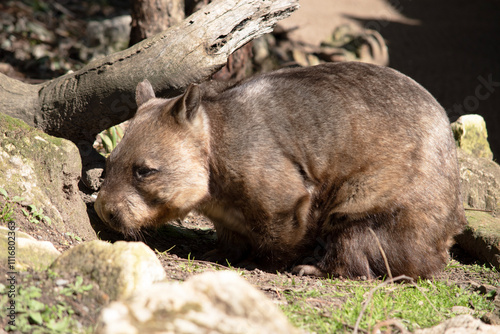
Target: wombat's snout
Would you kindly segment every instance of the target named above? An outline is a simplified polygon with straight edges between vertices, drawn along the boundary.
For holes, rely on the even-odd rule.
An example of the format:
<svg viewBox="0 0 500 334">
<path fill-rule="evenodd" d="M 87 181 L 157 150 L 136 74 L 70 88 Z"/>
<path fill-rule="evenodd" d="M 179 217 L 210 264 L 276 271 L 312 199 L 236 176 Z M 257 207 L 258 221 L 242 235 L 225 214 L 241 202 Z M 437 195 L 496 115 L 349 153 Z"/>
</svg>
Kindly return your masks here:
<svg viewBox="0 0 500 334">
<path fill-rule="evenodd" d="M 94 204 L 94 208 L 100 219 L 111 227 L 117 230 L 118 226 L 114 226 L 114 222 L 116 222 L 116 210 L 115 210 L 108 205 L 106 203 L 103 199 L 103 197 L 100 192 Z"/>
<path fill-rule="evenodd" d="M 146 224 L 143 222 L 152 222 L 155 221 L 149 217 L 154 217 L 153 216 L 144 205 L 142 205 L 141 199 L 132 197 L 126 198 L 122 195 L 118 194 L 114 191 L 108 191 L 102 188 L 99 193 L 94 205 L 96 212 L 101 220 L 112 229 L 128 237 L 136 237 L 136 231 Z M 133 200 L 135 212 L 131 214 L 130 207 L 130 201 Z"/>
</svg>

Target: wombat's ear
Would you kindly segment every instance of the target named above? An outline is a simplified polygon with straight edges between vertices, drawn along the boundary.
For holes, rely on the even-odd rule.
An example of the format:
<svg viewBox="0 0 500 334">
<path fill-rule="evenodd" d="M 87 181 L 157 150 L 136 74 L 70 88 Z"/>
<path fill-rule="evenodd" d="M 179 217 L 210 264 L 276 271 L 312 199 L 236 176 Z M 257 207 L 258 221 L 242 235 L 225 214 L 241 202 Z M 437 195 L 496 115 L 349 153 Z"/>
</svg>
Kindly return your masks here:
<svg viewBox="0 0 500 334">
<path fill-rule="evenodd" d="M 177 123 L 182 124 L 191 121 L 196 116 L 201 100 L 201 95 L 200 91 L 199 86 L 195 84 L 191 84 L 186 91 L 176 103 L 174 107 L 171 112 L 176 119 Z"/>
<path fill-rule="evenodd" d="M 136 88 L 136 92 L 135 94 L 137 106 L 139 107 L 150 99 L 155 98 L 155 94 L 152 86 L 150 82 L 146 79 L 145 80 L 139 83 Z"/>
</svg>

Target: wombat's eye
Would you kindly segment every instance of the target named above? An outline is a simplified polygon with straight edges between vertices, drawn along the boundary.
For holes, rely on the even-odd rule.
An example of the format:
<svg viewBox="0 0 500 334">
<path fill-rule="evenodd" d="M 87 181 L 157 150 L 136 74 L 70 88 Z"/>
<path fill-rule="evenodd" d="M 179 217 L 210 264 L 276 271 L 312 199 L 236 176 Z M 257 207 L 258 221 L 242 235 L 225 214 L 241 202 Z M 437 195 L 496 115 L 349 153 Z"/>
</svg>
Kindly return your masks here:
<svg viewBox="0 0 500 334">
<path fill-rule="evenodd" d="M 133 173 L 135 178 L 139 180 L 141 180 L 150 176 L 158 172 L 158 170 L 157 169 L 141 166 L 137 166 L 133 168 Z"/>
</svg>

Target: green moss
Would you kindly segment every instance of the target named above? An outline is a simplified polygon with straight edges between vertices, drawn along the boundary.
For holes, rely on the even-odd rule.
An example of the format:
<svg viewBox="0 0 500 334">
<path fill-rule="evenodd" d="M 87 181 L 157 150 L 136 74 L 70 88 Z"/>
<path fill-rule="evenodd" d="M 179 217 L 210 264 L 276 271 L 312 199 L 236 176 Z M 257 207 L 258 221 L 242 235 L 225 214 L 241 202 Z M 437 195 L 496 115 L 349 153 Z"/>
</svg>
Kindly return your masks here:
<svg viewBox="0 0 500 334">
<path fill-rule="evenodd" d="M 58 147 L 63 145 L 63 139 L 50 136 L 47 135 L 41 131 L 30 127 L 22 121 L 0 114 L 0 131 L 3 137 L 1 143 L 2 148 L 7 151 L 12 155 L 19 155 L 25 158 L 32 158 L 35 162 L 40 160 L 53 161 L 56 163 L 58 158 L 60 155 Z M 48 160 L 45 156 L 49 153 Z"/>
<path fill-rule="evenodd" d="M 469 223 L 467 228 L 471 230 L 475 236 L 481 235 L 482 237 L 487 239 L 494 244 L 500 245 L 500 219 L 497 218 L 486 212 L 477 211 L 471 210 L 466 211 L 466 216 Z"/>
<path fill-rule="evenodd" d="M 17 244 L 15 251 L 15 270 L 19 271 L 23 271 L 31 268 L 36 271 L 45 270 L 59 255 L 59 253 L 51 243 L 44 241 L 40 241 L 36 240 L 24 232 L 16 231 L 15 236 Z M 7 250 L 12 231 L 7 228 L 0 226 L 0 249 Z M 6 252 L 0 254 L 0 260 L 4 263 L 8 263 L 8 254 Z"/>
<path fill-rule="evenodd" d="M 8 131 L 17 131 L 20 129 L 30 130 L 31 129 L 24 121 L 14 118 L 8 116 L 4 114 L 0 113 L 0 124 L 2 128 Z"/>
</svg>

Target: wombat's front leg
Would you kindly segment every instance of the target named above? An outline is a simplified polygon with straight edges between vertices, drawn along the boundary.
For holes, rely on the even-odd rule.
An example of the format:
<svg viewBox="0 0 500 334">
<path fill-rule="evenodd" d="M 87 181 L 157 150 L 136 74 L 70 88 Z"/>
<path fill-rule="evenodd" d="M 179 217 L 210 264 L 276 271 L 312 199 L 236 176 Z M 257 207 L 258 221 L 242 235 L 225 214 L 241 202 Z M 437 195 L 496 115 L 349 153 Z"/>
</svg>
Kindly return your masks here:
<svg viewBox="0 0 500 334">
<path fill-rule="evenodd" d="M 214 262 L 221 264 L 228 264 L 235 265 L 247 260 L 251 250 L 248 240 L 243 236 L 215 223 L 217 235 L 217 248 L 208 252 L 203 255 L 203 260 Z"/>
</svg>

